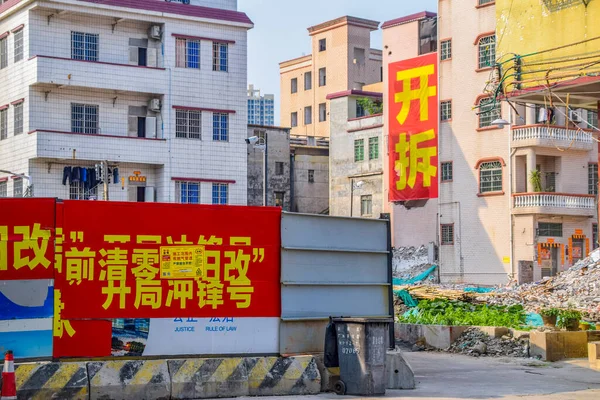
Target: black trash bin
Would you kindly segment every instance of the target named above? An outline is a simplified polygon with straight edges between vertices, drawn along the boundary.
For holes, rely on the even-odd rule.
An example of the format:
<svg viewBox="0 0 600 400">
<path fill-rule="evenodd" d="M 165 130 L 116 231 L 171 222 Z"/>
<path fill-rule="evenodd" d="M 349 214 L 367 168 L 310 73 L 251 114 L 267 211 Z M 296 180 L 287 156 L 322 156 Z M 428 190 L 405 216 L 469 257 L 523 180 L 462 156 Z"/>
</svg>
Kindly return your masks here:
<svg viewBox="0 0 600 400">
<path fill-rule="evenodd" d="M 337 349 L 340 372 L 340 380 L 335 384 L 334 391 L 340 395 L 385 395 L 386 383 L 385 366 L 386 354 L 389 342 L 389 324 L 394 321 L 390 318 L 332 318 L 337 336 Z"/>
</svg>

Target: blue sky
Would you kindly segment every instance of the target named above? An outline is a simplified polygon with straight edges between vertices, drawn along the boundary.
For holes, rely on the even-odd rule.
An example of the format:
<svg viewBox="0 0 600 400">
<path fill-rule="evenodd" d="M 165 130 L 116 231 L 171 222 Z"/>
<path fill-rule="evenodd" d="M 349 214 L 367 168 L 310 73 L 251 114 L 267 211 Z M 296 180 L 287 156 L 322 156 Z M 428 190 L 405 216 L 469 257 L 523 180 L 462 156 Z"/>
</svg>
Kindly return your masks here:
<svg viewBox="0 0 600 400">
<path fill-rule="evenodd" d="M 300 1 L 284 0 L 238 0 L 238 9 L 248 14 L 256 26 L 249 31 L 248 60 L 248 82 L 252 83 L 264 93 L 273 93 L 276 97 L 276 125 L 279 120 L 279 62 L 301 56 L 310 53 L 310 39 L 306 28 L 319 23 L 345 15 L 370 19 L 382 22 L 424 10 L 437 11 L 437 0 L 421 0 L 417 1 L 401 0 L 379 0 L 372 3 L 365 0 L 304 0 Z M 373 32 L 371 47 L 381 49 L 381 32 Z"/>
</svg>

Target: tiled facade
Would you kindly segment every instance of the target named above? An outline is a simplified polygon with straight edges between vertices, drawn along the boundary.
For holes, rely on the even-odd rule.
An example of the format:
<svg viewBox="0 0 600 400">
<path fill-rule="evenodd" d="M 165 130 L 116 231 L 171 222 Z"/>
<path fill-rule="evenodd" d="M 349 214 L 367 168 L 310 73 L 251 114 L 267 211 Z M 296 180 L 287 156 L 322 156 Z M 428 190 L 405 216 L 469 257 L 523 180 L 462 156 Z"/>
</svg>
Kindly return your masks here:
<svg viewBox="0 0 600 400">
<path fill-rule="evenodd" d="M 90 167 L 107 160 L 110 169 L 118 168 L 120 181 L 109 185 L 109 200 L 182 201 L 212 203 L 215 185 L 227 185 L 227 204 L 247 204 L 246 146 L 247 122 L 247 31 L 253 24 L 244 14 L 236 12 L 236 0 L 192 1 L 191 5 L 133 0 L 124 5 L 110 0 L 52 2 L 24 0 L 7 2 L 0 6 L 0 32 L 7 32 L 8 65 L 0 70 L 0 108 L 7 106 L 7 137 L 0 141 L 0 169 L 30 176 L 34 187 L 34 195 L 68 199 L 73 191 L 68 181 L 63 185 L 63 167 Z M 14 56 L 15 28 L 23 31 L 23 58 L 16 62 Z M 15 194 L 11 174 L 0 173 L 0 182 L 6 178 L 8 196 Z M 15 116 L 20 103 L 23 111 L 23 130 L 15 129 Z M 183 193 L 179 181 L 189 182 L 194 192 L 193 196 Z M 102 197 L 100 189 L 86 194 Z M 145 183 L 145 196 L 138 193 Z M 135 176 L 147 177 L 142 184 Z"/>
<path fill-rule="evenodd" d="M 365 85 L 381 81 L 382 69 L 382 51 L 370 48 L 370 33 L 378 28 L 379 22 L 352 17 L 343 17 L 308 28 L 312 43 L 312 54 L 280 63 L 281 100 L 280 107 L 280 126 L 292 126 L 291 135 L 325 138 L 329 137 L 329 107 L 326 98 L 329 94 L 352 89 L 362 90 Z"/>
<path fill-rule="evenodd" d="M 261 95 L 260 90 L 254 88 L 253 84 L 248 86 L 248 124 L 250 125 L 275 126 L 274 117 L 274 95 L 270 94 Z"/>
</svg>

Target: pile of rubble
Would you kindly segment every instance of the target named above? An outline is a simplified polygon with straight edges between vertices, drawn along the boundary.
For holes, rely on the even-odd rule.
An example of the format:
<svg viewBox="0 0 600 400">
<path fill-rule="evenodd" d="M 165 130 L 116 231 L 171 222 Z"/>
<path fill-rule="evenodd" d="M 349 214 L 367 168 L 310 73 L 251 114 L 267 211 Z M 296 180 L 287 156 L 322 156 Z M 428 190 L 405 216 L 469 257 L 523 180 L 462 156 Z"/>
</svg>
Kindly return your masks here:
<svg viewBox="0 0 600 400">
<path fill-rule="evenodd" d="M 529 357 L 529 341 L 528 337 L 522 337 L 517 339 L 507 335 L 497 338 L 491 337 L 477 328 L 469 328 L 446 350 L 451 353 L 459 353 L 477 357 L 484 356 L 507 357 Z"/>
<path fill-rule="evenodd" d="M 482 299 L 489 304 L 509 305 L 521 304 L 529 311 L 538 311 L 542 308 L 569 308 L 576 309 L 584 314 L 591 321 L 600 321 L 600 249 L 591 253 L 589 257 L 580 261 L 568 270 L 552 278 L 545 278 L 540 282 L 502 288 Z"/>
</svg>

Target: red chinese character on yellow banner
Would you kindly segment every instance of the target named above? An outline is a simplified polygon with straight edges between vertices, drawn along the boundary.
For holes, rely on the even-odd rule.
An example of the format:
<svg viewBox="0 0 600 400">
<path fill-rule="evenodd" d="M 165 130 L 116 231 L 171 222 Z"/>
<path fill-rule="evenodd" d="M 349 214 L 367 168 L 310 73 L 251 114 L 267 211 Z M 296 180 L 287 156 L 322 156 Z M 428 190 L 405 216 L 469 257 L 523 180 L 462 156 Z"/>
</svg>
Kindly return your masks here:
<svg viewBox="0 0 600 400">
<path fill-rule="evenodd" d="M 438 145 L 437 141 L 438 119 L 437 57 L 436 52 L 412 59 L 389 64 L 388 106 L 389 110 L 388 124 L 389 128 L 389 201 L 394 202 L 434 198 L 438 198 Z"/>
</svg>

